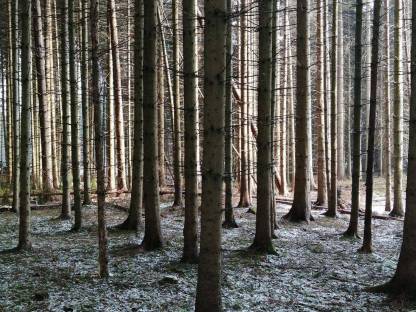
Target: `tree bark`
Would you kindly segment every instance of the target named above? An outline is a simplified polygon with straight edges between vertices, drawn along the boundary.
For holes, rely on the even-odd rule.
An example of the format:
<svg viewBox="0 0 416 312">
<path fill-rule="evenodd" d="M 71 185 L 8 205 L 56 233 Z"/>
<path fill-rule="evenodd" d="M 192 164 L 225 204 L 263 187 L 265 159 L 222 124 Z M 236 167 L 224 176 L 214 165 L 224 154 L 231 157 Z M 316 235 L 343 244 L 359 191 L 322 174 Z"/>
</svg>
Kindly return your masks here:
<svg viewBox="0 0 416 312">
<path fill-rule="evenodd" d="M 310 103 L 309 98 L 310 94 L 309 63 L 309 15 L 308 11 L 309 5 L 309 0 L 297 0 L 297 57 L 297 63 L 296 78 L 297 82 L 296 95 L 296 109 L 295 113 L 296 123 L 296 165 L 295 178 L 294 201 L 289 213 L 285 216 L 288 220 L 296 222 L 303 221 L 309 222 L 311 219 L 310 185 L 310 159 L 309 140 L 311 140 L 309 129 L 310 115 Z"/>
<path fill-rule="evenodd" d="M 30 192 L 31 179 L 30 170 L 30 156 L 31 134 L 30 125 L 31 127 L 31 93 L 32 89 L 31 82 L 32 75 L 31 68 L 31 1 L 27 0 L 19 0 L 20 18 L 21 42 L 21 65 L 22 97 L 22 102 L 20 126 L 21 130 L 20 137 L 20 187 L 19 198 L 20 202 L 19 213 L 19 227 L 18 250 L 26 250 L 32 248 L 31 236 L 30 231 L 31 227 Z"/>
<path fill-rule="evenodd" d="M 361 72 L 362 62 L 362 36 L 363 14 L 363 0 L 357 0 L 356 9 L 355 52 L 354 86 L 354 106 L 353 143 L 353 147 L 352 151 L 353 155 L 352 164 L 352 181 L 351 202 L 352 206 L 351 211 L 351 215 L 348 229 L 344 234 L 345 236 L 356 237 L 358 236 L 358 221 L 360 201 L 360 181 L 361 159 L 361 94 L 362 76 Z"/>
<path fill-rule="evenodd" d="M 104 159 L 104 139 L 102 123 L 103 114 L 102 113 L 102 107 L 100 102 L 99 79 L 98 45 L 98 4 L 97 0 L 90 0 L 90 27 L 91 49 L 92 77 L 91 84 L 92 100 L 92 104 L 94 108 L 95 140 L 96 172 L 97 170 L 97 198 L 98 220 L 99 263 L 99 271 L 100 277 L 105 278 L 109 277 L 108 262 L 108 248 L 107 233 L 105 215 L 105 182 Z"/>
<path fill-rule="evenodd" d="M 160 215 L 159 211 L 160 207 L 158 175 L 158 155 L 157 132 L 157 90 L 156 79 L 157 51 L 158 34 L 157 29 L 157 0 L 144 1 L 144 41 L 147 43 L 144 46 L 143 69 L 143 132 L 144 144 L 147 150 L 144 154 L 144 183 L 143 190 L 145 210 L 145 231 L 142 246 L 145 250 L 152 250 L 162 247 L 163 243 L 160 225 Z"/>
<path fill-rule="evenodd" d="M 195 308 L 197 312 L 222 311 L 221 294 L 221 225 L 224 166 L 224 133 L 225 79 L 226 53 L 225 49 L 226 35 L 227 5 L 227 0 L 205 0 L 205 21 L 204 36 L 205 40 L 204 57 L 204 123 L 202 196 L 201 219 L 200 259 L 198 269 L 197 290 Z"/>
</svg>

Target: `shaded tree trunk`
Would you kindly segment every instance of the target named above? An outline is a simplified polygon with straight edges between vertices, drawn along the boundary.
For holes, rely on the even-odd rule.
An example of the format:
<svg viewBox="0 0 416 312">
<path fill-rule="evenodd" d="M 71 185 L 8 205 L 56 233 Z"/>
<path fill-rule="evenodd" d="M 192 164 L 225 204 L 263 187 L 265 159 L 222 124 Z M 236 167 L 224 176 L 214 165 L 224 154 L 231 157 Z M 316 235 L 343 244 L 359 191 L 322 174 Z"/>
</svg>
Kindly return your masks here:
<svg viewBox="0 0 416 312">
<path fill-rule="evenodd" d="M 30 194 L 31 179 L 30 160 L 31 130 L 30 131 L 31 121 L 31 92 L 32 88 L 31 83 L 31 16 L 31 1 L 27 0 L 19 0 L 21 40 L 21 63 L 22 99 L 22 110 L 20 124 L 21 131 L 20 136 L 20 186 L 19 198 L 20 202 L 19 211 L 19 236 L 17 250 L 24 250 L 31 249 L 32 245 L 30 231 L 31 227 Z"/>
<path fill-rule="evenodd" d="M 98 220 L 99 263 L 99 271 L 100 277 L 105 278 L 109 277 L 108 262 L 108 248 L 107 233 L 105 215 L 105 186 L 104 155 L 104 138 L 102 122 L 103 115 L 100 101 L 99 80 L 98 44 L 98 4 L 97 0 L 90 0 L 90 26 L 91 52 L 92 77 L 91 84 L 92 104 L 94 108 L 95 140 L 95 148 L 97 179 L 97 198 Z"/>
<path fill-rule="evenodd" d="M 144 39 L 153 38 L 144 45 L 143 64 L 143 129 L 144 146 L 148 149 L 144 155 L 144 179 L 143 190 L 145 210 L 145 233 L 142 243 L 142 247 L 146 250 L 151 250 L 159 248 L 163 246 L 162 236 L 160 226 L 160 215 L 159 211 L 160 207 L 158 175 L 158 155 L 157 132 L 157 90 L 156 79 L 157 51 L 158 34 L 157 29 L 157 0 L 144 1 Z"/>
<path fill-rule="evenodd" d="M 362 62 L 362 37 L 363 15 L 363 0 L 357 0 L 356 9 L 355 52 L 354 86 L 354 90 L 353 133 L 353 147 L 352 152 L 353 156 L 352 163 L 352 178 L 351 205 L 352 203 L 350 220 L 348 229 L 344 234 L 345 236 L 358 237 L 358 221 L 360 201 L 360 181 L 361 159 L 361 94 L 362 76 L 361 72 Z"/>
<path fill-rule="evenodd" d="M 227 0 L 205 0 L 204 57 L 204 139 L 203 143 L 202 188 L 200 259 L 198 269 L 198 276 L 195 308 L 196 312 L 215 311 L 221 311 L 222 307 L 221 296 L 221 226 L 224 162 L 224 133 L 225 79 L 226 53 L 225 49 L 226 37 Z"/>
</svg>

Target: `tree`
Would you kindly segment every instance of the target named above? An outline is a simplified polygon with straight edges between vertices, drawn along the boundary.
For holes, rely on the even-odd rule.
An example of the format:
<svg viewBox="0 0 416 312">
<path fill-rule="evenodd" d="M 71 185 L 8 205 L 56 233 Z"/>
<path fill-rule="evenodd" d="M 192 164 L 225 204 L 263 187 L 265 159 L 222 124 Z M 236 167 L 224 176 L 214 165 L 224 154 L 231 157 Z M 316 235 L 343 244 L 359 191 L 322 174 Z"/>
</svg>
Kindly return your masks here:
<svg viewBox="0 0 416 312">
<path fill-rule="evenodd" d="M 135 37 L 134 52 L 134 129 L 133 156 L 132 186 L 129 213 L 127 218 L 118 228 L 137 231 L 142 222 L 143 185 L 143 19 L 142 15 L 143 11 L 143 0 L 135 0 L 135 29 L 134 33 Z"/>
<path fill-rule="evenodd" d="M 41 5 L 40 0 L 32 0 L 33 22 L 33 29 L 35 53 L 34 52 L 37 77 L 37 91 L 39 106 L 39 118 L 40 124 L 41 146 L 42 170 L 42 188 L 44 195 L 43 197 L 44 201 L 48 201 L 50 196 L 45 196 L 53 190 L 52 164 L 51 133 L 51 124 L 49 106 L 47 95 L 48 91 L 46 81 L 46 61 L 43 31 Z"/>
<path fill-rule="evenodd" d="M 115 121 L 116 143 L 117 169 L 117 188 L 120 190 L 127 190 L 125 162 L 125 144 L 124 127 L 123 106 L 122 97 L 121 72 L 119 45 L 115 0 L 110 0 L 107 2 L 108 6 L 108 18 L 111 36 L 111 44 L 112 62 L 111 66 L 113 67 L 114 94 L 115 112 Z"/>
<path fill-rule="evenodd" d="M 251 198 L 248 185 L 248 179 L 250 178 L 248 170 L 247 157 L 248 150 L 247 149 L 248 141 L 247 143 L 248 129 L 249 128 L 248 121 L 248 103 L 245 95 L 246 93 L 246 17 L 245 12 L 246 8 L 246 4 L 245 0 L 241 0 L 241 5 L 240 9 L 242 12 L 240 19 L 240 74 L 240 139 L 240 178 L 240 200 L 238 206 L 241 207 L 247 207 L 251 206 Z"/>
<path fill-rule="evenodd" d="M 82 110 L 82 145 L 83 154 L 82 152 L 83 172 L 83 204 L 88 206 L 91 202 L 90 195 L 90 166 L 89 155 L 91 152 L 89 143 L 90 139 L 89 131 L 90 125 L 89 121 L 90 117 L 89 110 L 89 82 L 88 84 L 89 76 L 88 51 L 89 47 L 88 42 L 88 30 L 87 7 L 87 0 L 82 0 L 81 15 L 82 13 L 81 36 L 81 76 Z"/>
<path fill-rule="evenodd" d="M 258 70 L 259 74 L 258 85 L 258 124 L 257 147 L 259 152 L 257 156 L 257 200 L 256 223 L 256 231 L 254 241 L 250 248 L 256 251 L 264 253 L 274 253 L 274 248 L 272 243 L 271 210 L 271 198 L 272 176 L 273 166 L 271 158 L 271 150 L 272 146 L 271 129 L 272 120 L 271 111 L 271 92 L 272 56 L 271 52 L 272 42 L 272 4 L 273 0 L 261 0 L 259 4 L 259 65 Z"/>
<path fill-rule="evenodd" d="M 75 27 L 74 12 L 75 0 L 69 0 L 68 5 L 68 22 L 69 44 L 69 61 L 71 105 L 71 150 L 72 172 L 74 199 L 75 224 L 72 230 L 76 231 L 80 230 L 82 223 L 81 200 L 80 181 L 79 158 L 79 147 L 78 122 L 79 118 L 77 78 L 75 59 Z"/>
<path fill-rule="evenodd" d="M 67 44 L 68 46 L 68 0 L 60 0 L 61 24 L 60 45 L 61 53 L 61 89 L 62 111 L 62 143 L 61 150 L 62 154 L 61 159 L 61 168 L 62 190 L 63 194 L 62 199 L 61 219 L 70 219 L 70 198 L 68 174 L 69 174 L 68 161 L 69 129 L 69 104 L 68 83 L 69 79 L 68 66 L 68 62 L 69 58 Z"/>
<path fill-rule="evenodd" d="M 362 77 L 361 73 L 362 61 L 362 36 L 363 14 L 363 0 L 357 0 L 356 9 L 355 51 L 354 87 L 354 109 L 353 116 L 354 114 L 353 135 L 353 147 L 352 151 L 353 155 L 352 164 L 352 179 L 351 202 L 352 205 L 349 226 L 347 230 L 344 234 L 345 236 L 358 237 L 358 221 L 360 200 L 360 180 L 361 158 L 361 91 Z"/>
<path fill-rule="evenodd" d="M 196 71 L 197 73 L 196 60 L 197 53 L 196 46 L 196 0 L 183 0 L 183 29 L 184 58 L 183 62 L 184 80 L 184 106 L 185 128 L 185 153 L 184 157 L 185 173 L 185 214 L 184 237 L 184 244 L 182 260 L 186 262 L 196 262 L 198 256 L 197 235 L 198 199 L 197 160 L 197 132 L 196 125 L 198 121 L 197 110 L 198 103 Z"/>
<path fill-rule="evenodd" d="M 308 10 L 309 4 L 309 0 L 297 0 L 297 64 L 296 79 L 297 83 L 296 94 L 296 109 L 295 113 L 296 123 L 295 128 L 296 134 L 296 161 L 294 199 L 292 206 L 289 212 L 284 218 L 295 222 L 304 221 L 309 222 L 311 218 L 310 185 L 310 164 L 309 157 L 311 157 L 309 147 L 309 140 L 311 140 L 308 123 L 310 122 L 310 103 L 309 98 L 310 94 L 309 71 L 309 46 L 308 42 L 309 34 L 309 15 Z"/>
<path fill-rule="evenodd" d="M 100 277 L 105 278 L 109 277 L 108 264 L 108 248 L 107 233 L 105 215 L 105 180 L 104 161 L 103 157 L 104 151 L 104 139 L 102 123 L 102 107 L 100 102 L 99 79 L 98 46 L 98 4 L 97 0 L 90 0 L 90 29 L 92 76 L 91 84 L 92 98 L 92 104 L 94 108 L 95 140 L 95 151 L 97 179 L 97 199 L 98 221 L 99 262 L 99 271 Z"/>
<path fill-rule="evenodd" d="M 369 130 L 368 139 L 366 186 L 366 202 L 365 217 L 364 238 L 363 245 L 360 251 L 366 253 L 372 253 L 372 211 L 373 189 L 374 152 L 376 119 L 377 97 L 377 89 L 378 85 L 377 82 L 378 74 L 379 40 L 380 18 L 381 0 L 375 0 L 374 7 L 373 29 L 371 63 L 371 77 L 370 100 Z"/>
<path fill-rule="evenodd" d="M 31 0 L 19 0 L 20 17 L 21 43 L 21 65 L 22 93 L 22 102 L 20 126 L 21 130 L 20 137 L 20 187 L 19 198 L 20 202 L 19 213 L 19 236 L 17 250 L 23 250 L 31 249 L 32 245 L 30 231 L 31 212 L 30 207 L 30 199 L 31 171 L 30 167 L 31 121 L 31 79 L 32 75 L 31 70 Z"/>
<path fill-rule="evenodd" d="M 226 58 L 225 44 L 226 40 L 226 21 L 229 16 L 227 12 L 227 0 L 205 0 L 204 57 L 204 130 L 202 174 L 203 174 L 202 185 L 201 226 L 200 257 L 198 269 L 198 277 L 195 310 L 199 312 L 206 311 L 221 311 L 221 233 L 222 197 L 224 166 L 224 138 L 225 74 L 224 70 Z"/>
<path fill-rule="evenodd" d="M 143 189 L 145 212 L 145 232 L 142 244 L 143 249 L 148 250 L 152 250 L 162 247 L 163 241 L 160 226 L 160 215 L 159 211 L 160 207 L 158 175 L 158 155 L 157 132 L 157 90 L 156 79 L 157 49 L 158 36 L 157 27 L 157 0 L 144 1 L 144 39 L 148 43 L 144 45 L 143 64 L 143 137 L 143 143 L 147 150 L 144 154 Z M 152 40 L 147 41 L 150 37 Z"/>
<path fill-rule="evenodd" d="M 345 135 L 344 130 L 345 109 L 344 98 L 344 82 L 346 77 L 344 77 L 344 63 L 345 61 L 344 56 L 343 15 L 343 2 L 339 2 L 338 6 L 338 10 L 337 45 L 338 45 L 337 50 L 338 55 L 337 56 L 337 101 L 337 153 L 337 179 L 342 180 L 345 176 L 345 162 L 344 139 Z"/>
<path fill-rule="evenodd" d="M 232 117 L 233 109 L 232 86 L 232 51 L 233 47 L 232 38 L 232 21 L 229 17 L 227 20 L 227 27 L 226 48 L 227 52 L 226 57 L 226 69 L 225 112 L 225 170 L 225 219 L 222 225 L 225 228 L 237 228 L 238 226 L 235 220 L 232 197 L 233 195 L 233 168 L 232 159 L 233 141 L 232 134 L 233 136 Z M 228 0 L 227 5 L 228 11 L 231 12 L 232 8 L 232 1 Z"/>
<path fill-rule="evenodd" d="M 403 208 L 402 181 L 403 161 L 402 157 L 403 151 L 403 126 L 402 122 L 403 116 L 403 98 L 402 55 L 402 0 L 395 0 L 394 3 L 394 79 L 393 87 L 394 85 L 393 108 L 394 106 L 393 115 L 393 163 L 394 177 L 393 190 L 394 194 L 393 204 L 393 208 L 390 214 L 392 216 L 403 216 L 404 214 Z"/>
<path fill-rule="evenodd" d="M 317 16 L 316 57 L 317 58 L 316 63 L 317 68 L 316 77 L 316 121 L 317 145 L 317 173 L 318 191 L 316 204 L 321 206 L 326 204 L 327 198 L 326 171 L 325 164 L 325 142 L 324 138 L 325 134 L 324 115 L 324 97 L 325 95 L 323 87 L 323 65 L 324 57 L 322 43 L 323 43 L 322 6 L 322 1 L 319 1 L 317 5 Z"/>
<path fill-rule="evenodd" d="M 407 191 L 406 202 L 406 209 L 403 232 L 403 240 L 401 248 L 400 255 L 396 271 L 393 277 L 387 284 L 373 288 L 372 290 L 377 292 L 381 291 L 396 294 L 407 294 L 413 296 L 416 290 L 416 247 L 415 243 L 416 237 L 416 187 L 414 180 L 416 177 L 416 137 L 414 134 L 416 130 L 416 40 L 416 8 L 416 1 L 412 1 L 412 22 L 411 53 L 411 81 L 410 108 L 409 133 L 413 134 L 409 138 Z"/>
<path fill-rule="evenodd" d="M 182 150 L 181 145 L 181 136 L 180 138 L 181 130 L 180 105 L 180 94 L 179 55 L 179 42 L 178 25 L 179 21 L 178 10 L 178 0 L 172 0 L 173 37 L 173 64 L 174 68 L 173 77 L 173 93 L 174 119 L 173 126 L 174 124 L 173 157 L 174 181 L 174 186 L 175 190 L 173 207 L 182 207 L 182 188 L 181 165 Z"/>
<path fill-rule="evenodd" d="M 331 117 L 330 121 L 331 135 L 331 184 L 329 194 L 328 211 L 324 214 L 329 217 L 336 217 L 337 211 L 337 193 L 338 189 L 337 184 L 338 175 L 337 168 L 337 163 L 338 159 L 337 156 L 338 151 L 337 150 L 338 145 L 337 138 L 337 124 L 338 120 L 337 117 L 337 73 L 337 61 L 338 57 L 337 50 L 338 24 L 338 0 L 333 0 L 333 19 L 332 36 L 331 71 Z"/>
</svg>

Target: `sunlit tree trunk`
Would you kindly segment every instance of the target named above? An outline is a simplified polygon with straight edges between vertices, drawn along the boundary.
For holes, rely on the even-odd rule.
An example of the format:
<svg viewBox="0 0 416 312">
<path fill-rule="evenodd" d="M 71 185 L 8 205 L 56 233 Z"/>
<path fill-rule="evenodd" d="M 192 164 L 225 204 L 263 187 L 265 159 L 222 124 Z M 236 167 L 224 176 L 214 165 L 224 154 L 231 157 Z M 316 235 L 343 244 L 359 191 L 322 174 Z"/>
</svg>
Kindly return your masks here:
<svg viewBox="0 0 416 312">
<path fill-rule="evenodd" d="M 119 46 L 119 42 L 117 24 L 115 0 L 108 0 L 108 18 L 110 29 L 111 48 L 114 84 L 114 99 L 115 123 L 116 145 L 117 169 L 116 178 L 117 176 L 117 188 L 120 190 L 125 190 L 127 189 L 125 161 L 125 139 L 124 132 L 125 123 L 124 125 L 123 106 L 122 96 L 121 75 L 120 55 Z"/>
<path fill-rule="evenodd" d="M 402 55 L 402 0 L 394 0 L 394 72 L 393 85 L 394 87 L 393 102 L 393 162 L 394 178 L 393 189 L 394 193 L 393 204 L 393 208 L 390 215 L 395 216 L 404 216 L 402 187 L 403 155 L 403 126 L 402 122 L 403 116 L 403 98 Z"/>
<path fill-rule="evenodd" d="M 312 157 L 309 148 L 309 140 L 311 140 L 309 129 L 310 115 L 311 110 L 309 98 L 310 94 L 309 63 L 309 15 L 308 11 L 309 5 L 309 0 L 297 0 L 297 48 L 296 59 L 297 63 L 296 78 L 297 83 L 296 94 L 296 109 L 295 113 L 296 125 L 296 164 L 295 179 L 294 200 L 289 213 L 284 217 L 294 222 L 303 221 L 309 222 L 311 219 L 310 185 L 310 164 L 309 157 Z"/>
</svg>

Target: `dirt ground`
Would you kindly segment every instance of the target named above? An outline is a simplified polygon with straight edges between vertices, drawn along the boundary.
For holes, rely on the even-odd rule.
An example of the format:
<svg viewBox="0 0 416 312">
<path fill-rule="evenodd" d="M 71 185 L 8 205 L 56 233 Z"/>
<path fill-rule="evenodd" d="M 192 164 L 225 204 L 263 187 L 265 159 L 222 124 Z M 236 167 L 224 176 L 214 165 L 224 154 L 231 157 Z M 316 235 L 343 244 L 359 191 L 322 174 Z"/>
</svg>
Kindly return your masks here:
<svg viewBox="0 0 416 312">
<path fill-rule="evenodd" d="M 141 253 L 136 251 L 135 245 L 140 243 L 143 232 L 135 233 L 109 231 L 111 277 L 105 282 L 97 277 L 97 258 L 96 209 L 92 205 L 84 208 L 85 228 L 79 233 L 70 233 L 71 222 L 57 220 L 58 210 L 33 211 L 32 218 L 34 251 L 20 254 L 0 254 L 0 311 L 193 311 L 196 282 L 196 266 L 179 263 L 181 257 L 183 216 L 181 211 L 171 212 L 167 209 L 169 202 L 162 206 L 162 230 L 166 243 L 164 248 L 156 252 Z M 255 215 L 246 213 L 246 209 L 237 209 L 239 229 L 223 230 L 223 302 L 225 311 L 410 311 L 416 307 L 402 298 L 396 299 L 363 291 L 366 287 L 383 283 L 391 277 L 395 269 L 402 236 L 402 221 L 392 220 L 374 220 L 374 253 L 370 255 L 358 254 L 357 250 L 362 243 L 358 240 L 345 240 L 340 234 L 347 228 L 349 215 L 342 215 L 334 220 L 322 216 L 322 211 L 312 211 L 316 221 L 306 224 L 290 224 L 280 222 L 275 241 L 276 255 L 262 256 L 248 252 L 247 248 L 254 237 Z M 17 219 L 15 214 L 3 212 L 0 216 L 0 251 L 17 246 Z M 107 220 L 110 227 L 120 223 L 127 214 L 119 209 L 107 209 Z M 278 213 L 280 217 L 288 210 L 289 206 L 279 204 Z"/>
</svg>

